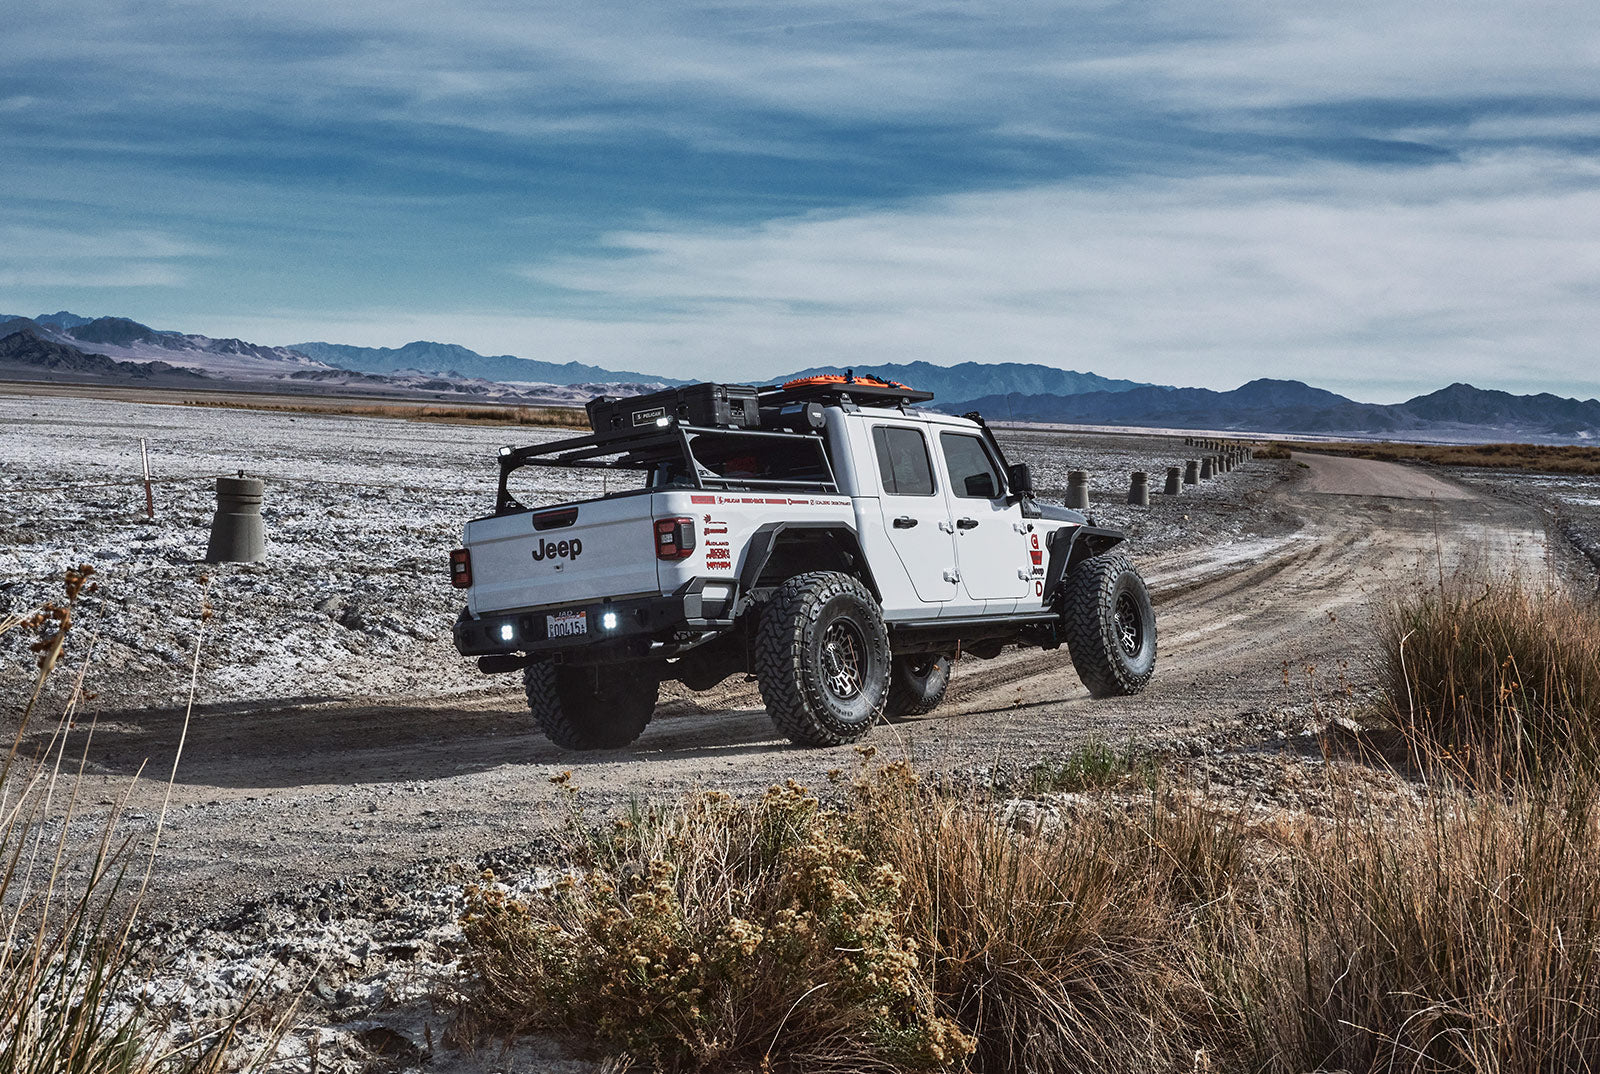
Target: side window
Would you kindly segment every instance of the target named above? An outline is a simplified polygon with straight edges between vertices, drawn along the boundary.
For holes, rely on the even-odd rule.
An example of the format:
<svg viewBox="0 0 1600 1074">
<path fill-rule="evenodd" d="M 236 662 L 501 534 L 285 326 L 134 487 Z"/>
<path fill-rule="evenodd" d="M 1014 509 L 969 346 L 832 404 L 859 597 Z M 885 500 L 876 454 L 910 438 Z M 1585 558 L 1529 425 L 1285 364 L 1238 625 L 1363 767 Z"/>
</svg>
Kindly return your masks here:
<svg viewBox="0 0 1600 1074">
<path fill-rule="evenodd" d="M 940 439 L 954 494 L 959 497 L 989 499 L 1000 497 L 1002 487 L 999 474 L 979 438 L 965 434 L 942 433 Z"/>
<path fill-rule="evenodd" d="M 925 439 L 920 431 L 906 427 L 876 426 L 873 430 L 873 438 L 884 491 L 891 494 L 929 496 L 934 494 L 935 486 Z"/>
</svg>

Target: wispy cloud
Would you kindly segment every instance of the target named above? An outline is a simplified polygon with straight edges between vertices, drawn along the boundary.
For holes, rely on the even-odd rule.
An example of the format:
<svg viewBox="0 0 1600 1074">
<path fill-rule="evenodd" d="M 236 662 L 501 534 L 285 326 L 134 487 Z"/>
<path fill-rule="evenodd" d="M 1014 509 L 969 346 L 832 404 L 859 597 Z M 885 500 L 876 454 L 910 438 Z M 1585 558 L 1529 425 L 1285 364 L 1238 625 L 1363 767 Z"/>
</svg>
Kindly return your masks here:
<svg viewBox="0 0 1600 1074">
<path fill-rule="evenodd" d="M 187 277 L 182 262 L 209 254 L 204 247 L 164 233 L 138 229 L 87 231 L 44 227 L 0 226 L 0 287 L 76 287 L 133 288 L 182 286 Z"/>
</svg>

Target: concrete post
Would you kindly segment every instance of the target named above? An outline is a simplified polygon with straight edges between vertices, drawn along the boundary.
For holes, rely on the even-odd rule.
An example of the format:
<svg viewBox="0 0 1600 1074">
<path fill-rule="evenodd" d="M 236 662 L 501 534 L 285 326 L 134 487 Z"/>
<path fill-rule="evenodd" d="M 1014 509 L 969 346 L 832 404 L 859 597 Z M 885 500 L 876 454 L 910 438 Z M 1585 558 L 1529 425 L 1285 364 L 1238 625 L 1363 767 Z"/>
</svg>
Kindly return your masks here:
<svg viewBox="0 0 1600 1074">
<path fill-rule="evenodd" d="M 1199 460 L 1190 459 L 1185 461 L 1184 474 L 1184 483 L 1190 485 L 1198 484 L 1199 480 L 1199 471 L 1200 465 Z"/>
<path fill-rule="evenodd" d="M 1176 466 L 1167 468 L 1165 487 L 1163 491 L 1164 495 L 1172 496 L 1180 494 L 1182 481 L 1182 469 Z"/>
<path fill-rule="evenodd" d="M 1129 505 L 1150 506 L 1150 494 L 1148 482 L 1148 473 L 1143 471 L 1134 471 L 1131 476 L 1130 488 L 1127 500 Z"/>
<path fill-rule="evenodd" d="M 1211 479 L 1214 475 L 1214 464 L 1211 456 L 1206 456 L 1200 462 L 1199 479 L 1204 480 Z"/>
<path fill-rule="evenodd" d="M 1065 504 L 1068 508 L 1085 509 L 1089 505 L 1088 482 L 1088 472 L 1081 470 L 1071 470 L 1068 476 L 1068 486 Z"/>
<path fill-rule="evenodd" d="M 262 480 L 243 477 L 242 470 L 239 477 L 219 477 L 216 482 L 217 507 L 211 529 L 206 558 L 206 562 L 256 562 L 266 557 L 261 510 L 264 486 Z"/>
</svg>

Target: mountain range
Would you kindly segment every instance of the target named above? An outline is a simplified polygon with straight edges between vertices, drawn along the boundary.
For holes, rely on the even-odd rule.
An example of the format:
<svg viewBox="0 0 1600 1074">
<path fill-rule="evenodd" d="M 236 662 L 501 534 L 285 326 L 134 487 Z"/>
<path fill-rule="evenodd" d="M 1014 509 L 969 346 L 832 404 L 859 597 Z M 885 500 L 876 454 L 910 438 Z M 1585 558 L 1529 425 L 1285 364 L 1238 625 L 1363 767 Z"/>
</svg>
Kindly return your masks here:
<svg viewBox="0 0 1600 1074">
<path fill-rule="evenodd" d="M 49 380 L 253 391 L 281 391 L 489 402 L 580 404 L 591 396 L 637 394 L 689 382 L 571 362 L 553 363 L 507 355 L 485 356 L 459 345 L 419 341 L 397 348 L 371 348 L 316 342 L 282 348 L 161 330 L 121 317 L 90 318 L 63 311 L 36 317 L 0 316 L 0 379 Z M 995 420 L 1440 440 L 1588 441 L 1600 437 L 1600 401 L 1540 395 L 1514 395 L 1459 383 L 1397 404 L 1369 404 L 1292 380 L 1257 379 L 1230 391 L 1154 385 L 1034 364 L 969 362 L 949 367 L 916 361 L 854 370 L 935 392 L 934 408 L 957 413 L 976 409 Z M 768 383 L 845 370 L 820 365 L 774 378 Z"/>
<path fill-rule="evenodd" d="M 1117 392 L 1098 391 L 1072 395 L 1011 393 L 981 397 L 957 407 L 941 405 L 944 410 L 977 409 L 993 419 L 1051 423 L 1314 434 L 1421 439 L 1584 441 L 1600 437 L 1600 400 L 1581 401 L 1547 394 L 1519 396 L 1460 383 L 1395 404 L 1363 403 L 1292 380 L 1257 379 L 1230 391 L 1148 386 Z"/>
<path fill-rule="evenodd" d="M 376 348 L 316 342 L 294 344 L 289 349 L 330 365 L 349 370 L 374 373 L 393 373 L 410 370 L 429 372 L 439 375 L 482 379 L 514 384 L 550 384 L 568 386 L 582 384 L 623 382 L 666 386 L 690 383 L 654 375 L 605 369 L 576 362 L 556 363 L 507 355 L 485 356 L 459 345 L 416 341 L 397 348 Z"/>
</svg>

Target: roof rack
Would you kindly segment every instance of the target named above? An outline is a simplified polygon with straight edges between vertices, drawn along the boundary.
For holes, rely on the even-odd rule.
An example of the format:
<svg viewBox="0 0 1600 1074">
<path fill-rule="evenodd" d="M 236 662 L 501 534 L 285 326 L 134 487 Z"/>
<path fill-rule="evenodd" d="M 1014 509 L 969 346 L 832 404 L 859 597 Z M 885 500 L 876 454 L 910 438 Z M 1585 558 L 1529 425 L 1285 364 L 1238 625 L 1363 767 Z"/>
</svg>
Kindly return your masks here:
<svg viewBox="0 0 1600 1074">
<path fill-rule="evenodd" d="M 828 404 L 848 401 L 861 405 L 886 406 L 901 406 L 933 400 L 935 393 L 910 388 L 906 385 L 865 374 L 857 377 L 852 369 L 842 375 L 828 374 L 794 379 L 781 385 L 764 386 L 757 391 L 761 406 L 775 406 L 793 403 L 814 402 Z"/>
</svg>

